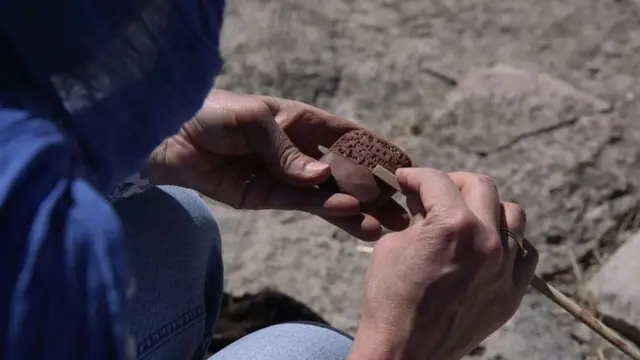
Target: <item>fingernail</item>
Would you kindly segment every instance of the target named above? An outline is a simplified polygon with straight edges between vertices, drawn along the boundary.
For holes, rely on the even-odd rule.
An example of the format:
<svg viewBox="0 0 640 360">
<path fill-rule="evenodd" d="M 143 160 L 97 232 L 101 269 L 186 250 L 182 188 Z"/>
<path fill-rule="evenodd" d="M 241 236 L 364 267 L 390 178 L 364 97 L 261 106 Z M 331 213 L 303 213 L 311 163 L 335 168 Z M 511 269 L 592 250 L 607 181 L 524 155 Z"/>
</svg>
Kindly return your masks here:
<svg viewBox="0 0 640 360">
<path fill-rule="evenodd" d="M 311 162 L 307 164 L 306 163 L 304 170 L 305 172 L 310 173 L 317 173 L 321 172 L 325 170 L 329 167 L 329 165 L 324 163 L 318 162 Z"/>
</svg>

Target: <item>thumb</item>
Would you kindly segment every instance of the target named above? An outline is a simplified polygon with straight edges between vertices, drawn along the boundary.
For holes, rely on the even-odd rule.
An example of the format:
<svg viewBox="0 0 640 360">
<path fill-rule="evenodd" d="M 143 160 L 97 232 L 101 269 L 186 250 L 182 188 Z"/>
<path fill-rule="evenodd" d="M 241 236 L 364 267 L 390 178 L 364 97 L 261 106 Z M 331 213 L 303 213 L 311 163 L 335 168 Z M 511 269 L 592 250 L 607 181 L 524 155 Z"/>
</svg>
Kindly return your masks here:
<svg viewBox="0 0 640 360">
<path fill-rule="evenodd" d="M 249 146 L 264 160 L 273 174 L 279 177 L 284 181 L 295 186 L 310 186 L 319 184 L 323 182 L 327 179 L 331 172 L 328 164 L 321 163 L 313 158 L 302 153 L 292 142 L 281 127 L 277 123 L 273 118 L 245 124 L 244 134 L 247 138 Z"/>
</svg>

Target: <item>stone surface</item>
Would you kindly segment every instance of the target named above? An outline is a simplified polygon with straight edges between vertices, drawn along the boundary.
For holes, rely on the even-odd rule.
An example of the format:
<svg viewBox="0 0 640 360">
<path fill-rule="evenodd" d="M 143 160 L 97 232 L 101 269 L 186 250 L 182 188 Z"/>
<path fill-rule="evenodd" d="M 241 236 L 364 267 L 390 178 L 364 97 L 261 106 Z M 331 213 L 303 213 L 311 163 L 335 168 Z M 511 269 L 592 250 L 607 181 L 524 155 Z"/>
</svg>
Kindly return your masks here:
<svg viewBox="0 0 640 360">
<path fill-rule="evenodd" d="M 518 200 L 528 212 L 528 236 L 541 252 L 540 272 L 554 279 L 560 274 L 571 274 L 571 253 L 579 265 L 597 270 L 597 263 L 590 254 L 597 248 L 605 260 L 626 238 L 626 229 L 636 227 L 634 214 L 640 198 L 640 56 L 640 8 L 635 0 L 500 1 L 484 0 L 329 0 L 318 2 L 287 0 L 245 0 L 229 2 L 223 37 L 223 54 L 227 62 L 216 86 L 235 91 L 268 94 L 301 100 L 361 123 L 405 149 L 416 163 L 446 170 L 482 171 L 494 177 L 504 198 Z M 321 220 L 303 214 L 278 212 L 240 213 L 215 204 L 214 209 L 223 230 L 227 289 L 234 293 L 254 292 L 271 285 L 308 305 L 335 326 L 353 333 L 357 326 L 361 286 L 368 258 L 355 250 L 356 241 Z M 565 336 L 569 333 L 586 356 L 591 346 L 576 339 L 569 320 L 558 323 L 538 311 L 535 298 L 523 303 L 521 320 L 498 334 L 510 348 L 499 348 L 505 359 L 535 359 L 554 337 L 553 351 L 571 360 L 575 350 Z M 568 282 L 563 287 L 577 295 L 579 284 Z M 486 354 L 497 354 L 496 345 L 493 341 Z"/>
<path fill-rule="evenodd" d="M 368 261 L 368 254 L 357 252 L 355 241 L 320 219 L 293 212 L 267 211 L 259 213 L 244 212 L 240 213 L 219 205 L 215 205 L 213 211 L 220 224 L 223 235 L 223 246 L 226 276 L 225 281 L 226 288 L 232 293 L 257 292 L 265 286 L 270 285 L 308 305 L 330 323 L 338 328 L 354 333 L 357 327 L 359 312 L 358 310 L 364 275 Z"/>
<path fill-rule="evenodd" d="M 459 155 L 446 158 L 449 162 L 447 169 L 461 168 L 486 173 L 494 178 L 503 198 L 516 200 L 527 210 L 529 226 L 528 236 L 541 252 L 539 273 L 549 273 L 570 267 L 567 250 L 570 246 L 578 258 L 590 249 L 592 241 L 617 213 L 627 211 L 637 204 L 638 195 L 632 192 L 640 179 L 630 177 L 628 171 L 639 165 L 633 142 L 624 138 L 624 124 L 610 109 L 606 102 L 563 81 L 545 74 L 500 65 L 490 68 L 473 69 L 461 82 L 458 87 L 447 94 L 445 106 L 436 112 L 429 124 L 429 134 L 424 136 L 430 144 L 426 151 L 421 149 L 427 141 L 414 142 L 417 146 L 408 151 L 417 162 L 431 159 L 433 145 L 443 149 L 453 148 L 459 151 Z M 598 204 L 607 204 L 607 208 L 596 210 Z"/>
<path fill-rule="evenodd" d="M 548 300 L 539 295 L 535 294 L 526 297 L 516 313 L 503 327 L 493 334 L 478 348 L 474 352 L 476 356 L 467 356 L 468 360 L 475 359 L 498 360 L 502 359 L 553 360 L 560 360 L 581 359 L 581 350 L 579 346 L 566 332 L 562 331 L 562 325 L 551 310 L 555 306 Z"/>
</svg>

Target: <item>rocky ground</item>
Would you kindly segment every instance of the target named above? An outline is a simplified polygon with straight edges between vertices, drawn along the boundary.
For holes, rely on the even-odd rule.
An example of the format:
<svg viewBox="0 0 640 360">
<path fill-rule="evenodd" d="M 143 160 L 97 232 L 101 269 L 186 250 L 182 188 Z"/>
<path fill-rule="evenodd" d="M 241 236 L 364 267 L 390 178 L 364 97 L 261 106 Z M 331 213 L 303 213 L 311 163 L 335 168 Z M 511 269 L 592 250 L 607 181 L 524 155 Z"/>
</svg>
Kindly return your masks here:
<svg viewBox="0 0 640 360">
<path fill-rule="evenodd" d="M 626 318 L 626 325 L 640 324 L 640 290 L 634 295 L 629 287 L 635 279 L 634 256 L 611 255 L 621 246 L 630 246 L 623 252 L 640 254 L 640 246 L 627 241 L 640 225 L 640 120 L 640 0 L 509 0 L 327 0 L 318 2 L 289 0 L 229 0 L 222 48 L 227 63 L 216 87 L 237 91 L 273 95 L 302 100 L 363 124 L 404 148 L 417 164 L 443 169 L 479 171 L 493 176 L 504 198 L 516 200 L 528 211 L 528 236 L 541 253 L 538 273 L 587 306 L 601 311 L 611 324 Z M 358 303 L 368 255 L 356 251 L 356 240 L 320 220 L 303 214 L 278 212 L 242 213 L 217 205 L 212 205 L 223 232 L 227 290 L 233 294 L 255 293 L 268 285 L 298 300 L 338 328 L 353 333 L 358 323 Z M 526 297 L 517 315 L 473 353 L 476 359 L 594 359 L 623 358 L 549 302 L 533 292 Z"/>
</svg>

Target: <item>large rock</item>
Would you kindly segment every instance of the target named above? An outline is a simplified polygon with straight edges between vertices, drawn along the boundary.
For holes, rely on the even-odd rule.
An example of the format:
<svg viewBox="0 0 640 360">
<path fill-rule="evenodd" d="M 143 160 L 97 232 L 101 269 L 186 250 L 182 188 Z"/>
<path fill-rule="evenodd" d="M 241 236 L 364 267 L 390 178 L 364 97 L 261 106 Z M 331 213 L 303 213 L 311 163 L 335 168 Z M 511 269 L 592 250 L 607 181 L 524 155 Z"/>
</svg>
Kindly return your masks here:
<svg viewBox="0 0 640 360">
<path fill-rule="evenodd" d="M 640 326 L 640 282 L 636 280 L 640 274 L 640 233 L 638 233 L 621 246 L 591 280 L 589 283 L 589 289 L 592 293 L 599 301 L 598 310 L 604 314 L 624 320 L 632 324 Z"/>
<path fill-rule="evenodd" d="M 637 175 L 640 165 L 635 139 L 623 131 L 624 125 L 606 102 L 579 89 L 566 82 L 548 75 L 502 65 L 472 70 L 447 97 L 445 105 L 431 118 L 424 121 L 422 135 L 405 137 L 396 140 L 420 164 L 450 170 L 462 169 L 486 173 L 494 178 L 503 198 L 517 201 L 526 209 L 528 216 L 528 236 L 541 253 L 539 273 L 550 273 L 570 267 L 568 252 L 569 247 L 578 259 L 593 247 L 593 241 L 608 229 L 616 225 L 616 218 L 634 209 L 639 197 L 635 190 L 640 180 Z"/>
<path fill-rule="evenodd" d="M 640 268 L 640 232 L 627 241 L 623 246 L 619 248 L 593 278 L 589 283 L 589 289 L 597 302 L 598 311 L 603 315 L 605 323 L 636 341 L 640 341 L 640 284 L 637 280 Z M 610 354 L 608 358 L 625 359 L 624 355 L 610 346 L 605 346 Z"/>
</svg>

